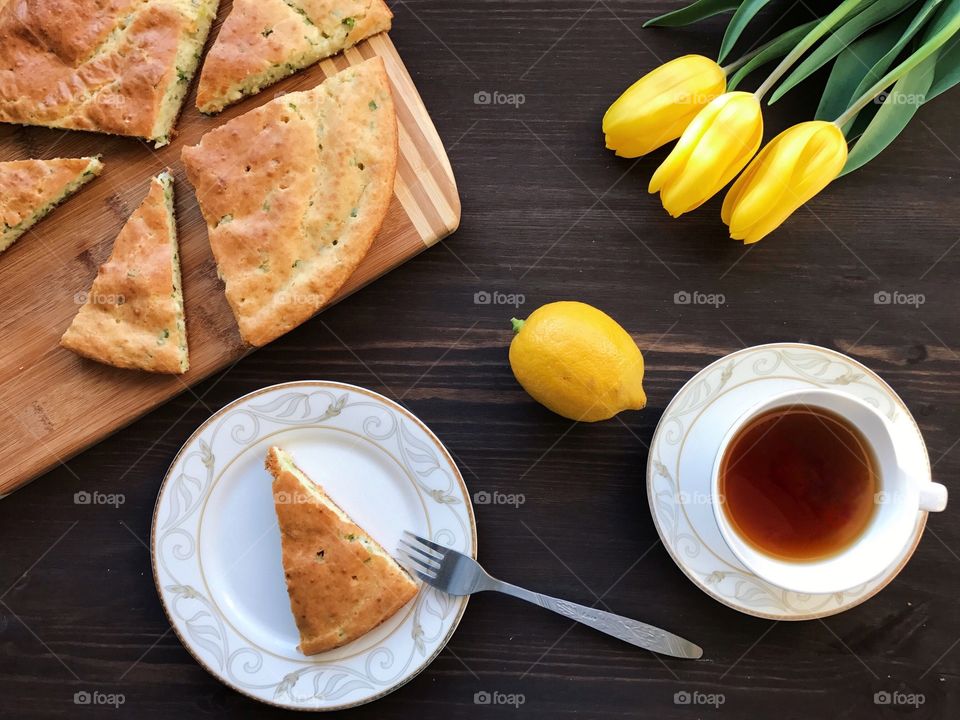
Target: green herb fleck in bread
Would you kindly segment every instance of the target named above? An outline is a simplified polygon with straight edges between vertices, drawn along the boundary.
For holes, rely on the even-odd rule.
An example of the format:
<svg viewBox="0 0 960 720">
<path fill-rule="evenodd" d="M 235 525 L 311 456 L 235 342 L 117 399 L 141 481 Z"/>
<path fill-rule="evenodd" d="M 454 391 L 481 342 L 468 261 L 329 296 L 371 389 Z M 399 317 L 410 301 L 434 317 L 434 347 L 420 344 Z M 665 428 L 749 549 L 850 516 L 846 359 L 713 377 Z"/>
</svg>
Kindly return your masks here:
<svg viewBox="0 0 960 720">
<path fill-rule="evenodd" d="M 15 0 L 0 2 L 0 122 L 85 130 L 147 138 L 160 146 L 169 142 L 176 119 L 203 49 L 220 0 Z"/>
<path fill-rule="evenodd" d="M 197 106 L 204 113 L 214 113 L 246 96 L 252 95 L 285 77 L 322 59 L 336 54 L 370 36 L 390 29 L 392 14 L 383 0 L 236 0 L 204 62 L 198 87 Z"/>
<path fill-rule="evenodd" d="M 290 455 L 275 445 L 268 450 L 265 466 L 273 477 L 272 489 L 281 538 L 282 562 L 292 612 L 300 634 L 299 650 L 310 655 L 341 646 L 365 634 L 395 614 L 417 594 L 418 586 L 377 541 L 358 525 L 312 480 L 296 465 Z"/>
<path fill-rule="evenodd" d="M 397 119 L 383 59 L 376 57 L 341 71 L 312 90 L 287 94 L 232 120 L 204 135 L 198 145 L 182 149 L 182 159 L 207 223 L 210 242 L 227 297 L 245 342 L 259 347 L 307 320 L 334 297 L 367 253 L 384 220 L 392 198 L 397 162 Z"/>
<path fill-rule="evenodd" d="M 3 224 L 0 236 L 0 253 L 8 247 L 49 212 L 58 204 L 100 173 L 103 167 L 98 157 L 47 159 L 0 162 L 0 220 Z"/>
<path fill-rule="evenodd" d="M 61 340 L 62 346 L 90 359 L 118 367 L 165 373 L 183 373 L 189 366 L 177 237 L 173 203 L 173 176 L 166 170 L 152 180 L 147 196 L 127 221 L 117 237 L 109 260 L 101 266 L 83 305 Z"/>
</svg>

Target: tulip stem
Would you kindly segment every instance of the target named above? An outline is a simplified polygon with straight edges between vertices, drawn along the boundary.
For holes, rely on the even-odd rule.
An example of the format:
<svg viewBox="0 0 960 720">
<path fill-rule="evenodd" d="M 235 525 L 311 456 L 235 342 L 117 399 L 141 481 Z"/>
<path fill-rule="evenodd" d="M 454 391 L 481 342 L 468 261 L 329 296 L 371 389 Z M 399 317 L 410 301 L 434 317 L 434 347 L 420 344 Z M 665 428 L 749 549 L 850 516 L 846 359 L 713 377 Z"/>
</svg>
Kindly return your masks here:
<svg viewBox="0 0 960 720">
<path fill-rule="evenodd" d="M 721 67 L 722 70 L 727 77 L 751 60 L 760 52 L 766 48 L 762 46 L 744 55 L 740 58 L 726 65 Z"/>
<path fill-rule="evenodd" d="M 876 0 L 845 0 L 838 7 L 815 26 L 794 48 L 773 71 L 755 92 L 756 97 L 761 100 L 783 76 L 798 59 L 820 39 L 854 12 L 858 12 Z"/>
<path fill-rule="evenodd" d="M 781 34 L 745 57 L 748 61 L 744 64 L 727 80 L 727 91 L 734 91 L 740 82 L 758 68 L 783 57 L 819 22 L 821 18 L 817 18 L 797 26 Z"/>
<path fill-rule="evenodd" d="M 841 129 L 854 119 L 861 110 L 873 101 L 889 87 L 941 48 L 946 42 L 960 31 L 960 15 L 957 15 L 945 25 L 905 60 L 899 65 L 891 70 L 861 96 L 841 115 L 833 122 Z"/>
</svg>

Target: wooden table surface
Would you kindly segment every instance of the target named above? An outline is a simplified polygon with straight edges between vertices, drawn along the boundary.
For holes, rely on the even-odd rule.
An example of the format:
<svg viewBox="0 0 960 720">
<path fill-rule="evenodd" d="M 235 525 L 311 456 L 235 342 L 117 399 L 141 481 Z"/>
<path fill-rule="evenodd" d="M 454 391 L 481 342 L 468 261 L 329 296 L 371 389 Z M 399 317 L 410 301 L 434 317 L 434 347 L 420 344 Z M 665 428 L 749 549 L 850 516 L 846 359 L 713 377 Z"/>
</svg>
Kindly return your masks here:
<svg viewBox="0 0 960 720">
<path fill-rule="evenodd" d="M 960 271 L 960 134 L 958 90 L 924 107 L 896 144 L 868 167 L 838 182 L 775 234 L 748 251 L 725 237 L 717 200 L 675 222 L 644 189 L 664 150 L 634 163 L 603 150 L 598 121 L 609 102 L 641 73 L 678 54 L 716 50 L 723 19 L 686 30 L 640 30 L 643 20 L 678 4 L 664 0 L 399 0 L 392 34 L 449 150 L 464 206 L 458 233 L 337 306 L 0 502 L 0 717 L 268 718 L 284 714 L 227 689 L 196 664 L 170 630 L 154 589 L 146 544 L 158 485 L 177 449 L 207 415 L 243 393 L 281 381 L 319 377 L 362 385 L 400 401 L 428 423 L 455 456 L 471 490 L 523 493 L 522 506 L 477 506 L 480 558 L 497 574 L 559 596 L 606 607 L 680 632 L 705 647 L 699 663 L 660 658 L 502 596 L 476 596 L 447 649 L 419 677 L 386 698 L 346 713 L 355 718 L 610 717 L 956 717 L 960 706 L 960 499 L 931 520 L 915 556 L 892 584 L 863 605 L 822 622 L 776 623 L 738 614 L 694 588 L 661 547 L 648 510 L 644 481 L 646 448 L 662 410 L 686 379 L 709 362 L 743 346 L 783 340 L 812 342 L 847 352 L 880 373 L 910 406 L 926 437 L 936 478 L 960 493 L 960 329 L 956 278 Z M 649 407 L 615 422 L 573 425 L 532 402 L 514 381 L 507 360 L 510 316 L 558 299 L 584 300 L 609 312 L 629 330 L 646 354 Z M 815 107 L 819 76 L 766 113 L 769 134 Z M 121 708 L 75 706 L 74 692 L 122 693 Z M 75 491 L 122 493 L 119 507 L 75 505 Z M 522 694 L 520 709 L 474 704 L 481 691 Z M 722 307 L 675 305 L 679 291 L 723 294 Z M 874 694 L 882 691 L 920 694 L 920 707 L 875 705 Z M 873 295 L 885 291 L 923 295 L 920 306 L 877 305 Z M 676 704 L 676 692 L 722 694 L 720 707 Z M 522 95 L 514 105 L 474 102 L 481 92 Z M 478 292 L 513 295 L 522 306 L 476 302 Z"/>
</svg>

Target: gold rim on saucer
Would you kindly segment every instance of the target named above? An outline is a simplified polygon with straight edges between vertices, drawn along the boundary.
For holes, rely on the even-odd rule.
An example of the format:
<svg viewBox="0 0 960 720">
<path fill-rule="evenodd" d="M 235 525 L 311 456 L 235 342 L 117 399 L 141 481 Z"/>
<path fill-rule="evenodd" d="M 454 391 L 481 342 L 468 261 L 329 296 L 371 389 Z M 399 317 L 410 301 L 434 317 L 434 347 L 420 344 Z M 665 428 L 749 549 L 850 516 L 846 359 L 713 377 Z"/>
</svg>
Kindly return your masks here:
<svg viewBox="0 0 960 720">
<path fill-rule="evenodd" d="M 711 469 L 725 421 L 720 419 L 740 416 L 737 408 L 747 409 L 762 394 L 807 387 L 830 388 L 848 393 L 874 406 L 894 423 L 916 436 L 909 451 L 911 463 L 930 469 L 929 460 L 919 427 L 903 401 L 878 375 L 857 361 L 831 349 L 800 343 L 773 343 L 736 351 L 710 364 L 687 382 L 668 405 L 654 433 L 648 457 L 647 476 L 648 501 L 655 526 L 669 555 L 696 586 L 718 601 L 745 614 L 776 620 L 804 620 L 824 617 L 848 610 L 874 596 L 900 572 L 915 550 L 925 527 L 927 513 L 919 510 L 912 540 L 885 572 L 872 580 L 842 592 L 818 595 L 796 593 L 771 585 L 746 569 L 723 542 L 714 517 L 710 492 Z"/>
</svg>

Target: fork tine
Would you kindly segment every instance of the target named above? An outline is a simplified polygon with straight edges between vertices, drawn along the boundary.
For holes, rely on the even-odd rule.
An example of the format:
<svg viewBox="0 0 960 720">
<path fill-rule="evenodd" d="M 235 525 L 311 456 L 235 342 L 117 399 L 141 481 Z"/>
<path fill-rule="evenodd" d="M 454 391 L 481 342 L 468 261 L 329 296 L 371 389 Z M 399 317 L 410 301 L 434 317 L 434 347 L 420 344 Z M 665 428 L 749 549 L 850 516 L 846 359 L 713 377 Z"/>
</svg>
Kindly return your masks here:
<svg viewBox="0 0 960 720">
<path fill-rule="evenodd" d="M 410 571 L 426 583 L 431 584 L 436 578 L 436 572 L 422 564 L 420 560 L 412 556 L 404 548 L 399 548 L 400 559 Z"/>
<path fill-rule="evenodd" d="M 425 554 L 433 557 L 438 560 L 442 560 L 449 549 L 426 540 L 408 531 L 404 531 L 404 538 L 401 538 L 408 544 L 420 550 Z"/>
<path fill-rule="evenodd" d="M 424 558 L 414 554 L 408 549 L 399 545 L 397 551 L 401 558 L 405 560 L 409 564 L 413 565 L 417 569 L 434 571 L 440 566 L 431 567 Z"/>
<path fill-rule="evenodd" d="M 452 549 L 438 544 L 405 530 L 404 535 L 426 547 L 441 559 L 445 554 Z"/>
<path fill-rule="evenodd" d="M 440 562 L 433 556 L 402 539 L 401 539 L 397 549 L 404 552 L 420 562 L 420 564 L 436 569 L 440 569 Z"/>
<path fill-rule="evenodd" d="M 436 575 L 429 575 L 421 571 L 415 571 L 416 576 L 422 581 L 428 585 L 434 585 L 436 579 Z"/>
</svg>

